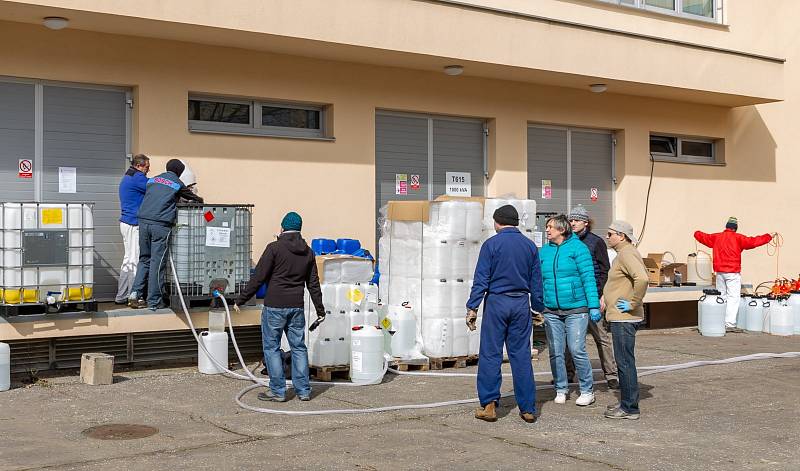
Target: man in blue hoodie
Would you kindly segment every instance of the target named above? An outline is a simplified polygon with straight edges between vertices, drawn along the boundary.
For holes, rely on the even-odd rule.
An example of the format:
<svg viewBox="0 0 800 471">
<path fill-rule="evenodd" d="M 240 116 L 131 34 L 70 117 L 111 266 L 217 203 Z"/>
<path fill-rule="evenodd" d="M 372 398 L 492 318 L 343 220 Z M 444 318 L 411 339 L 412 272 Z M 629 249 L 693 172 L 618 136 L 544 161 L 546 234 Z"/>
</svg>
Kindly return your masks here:
<svg viewBox="0 0 800 471">
<path fill-rule="evenodd" d="M 509 204 L 497 209 L 493 216 L 496 234 L 484 243 L 480 251 L 470 297 L 467 303 L 467 324 L 471 331 L 476 329 L 477 309 L 483 302 L 484 310 L 481 328 L 477 386 L 481 407 L 476 411 L 475 418 L 491 422 L 497 421 L 496 407 L 500 398 L 501 370 L 504 342 L 512 371 L 514 389 L 521 419 L 530 424 L 536 421 L 535 387 L 531 357 L 532 314 L 540 313 L 544 310 L 540 259 L 536 245 L 518 230 L 519 218 L 517 210 Z"/>
<path fill-rule="evenodd" d="M 165 268 L 169 237 L 177 215 L 177 200 L 183 198 L 203 204 L 203 199 L 191 192 L 180 179 L 185 167 L 181 160 L 171 159 L 166 166 L 167 171 L 147 181 L 146 192 L 138 213 L 139 225 L 139 247 L 140 253 L 139 264 L 129 301 L 129 305 L 134 308 L 148 308 L 153 311 L 166 306 L 162 300 Z M 145 288 L 147 292 L 147 300 L 142 299 Z"/>
<path fill-rule="evenodd" d="M 137 154 L 132 159 L 130 168 L 126 172 L 119 185 L 119 194 L 121 214 L 120 219 L 120 229 L 124 246 L 124 253 L 118 283 L 118 291 L 115 298 L 116 304 L 127 304 L 131 293 L 139 257 L 139 231 L 138 212 L 144 198 L 150 164 L 149 158 L 143 154 Z"/>
</svg>

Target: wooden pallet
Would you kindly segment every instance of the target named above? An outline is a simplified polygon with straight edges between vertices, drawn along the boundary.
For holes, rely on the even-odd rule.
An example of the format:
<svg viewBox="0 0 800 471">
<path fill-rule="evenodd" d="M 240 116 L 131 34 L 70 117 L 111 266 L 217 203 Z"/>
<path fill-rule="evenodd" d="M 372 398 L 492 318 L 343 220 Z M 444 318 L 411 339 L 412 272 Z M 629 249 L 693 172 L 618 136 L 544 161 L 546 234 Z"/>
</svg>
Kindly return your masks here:
<svg viewBox="0 0 800 471">
<path fill-rule="evenodd" d="M 433 370 L 440 370 L 446 367 L 459 368 L 466 368 L 468 365 L 477 363 L 477 356 L 458 356 L 456 357 L 449 357 L 437 358 L 429 357 L 430 369 Z"/>
<path fill-rule="evenodd" d="M 313 376 L 320 381 L 331 382 L 334 376 L 341 377 L 348 380 L 350 369 L 349 365 L 325 366 L 314 366 L 309 366 L 310 375 Z"/>
<path fill-rule="evenodd" d="M 48 314 L 53 314 L 61 312 L 97 312 L 97 300 L 87 300 L 85 301 L 71 301 L 60 303 L 56 306 L 51 306 L 43 303 L 37 304 L 10 305 L 6 304 L 0 305 L 0 317 L 9 317 L 21 315 Z"/>
<path fill-rule="evenodd" d="M 402 372 L 411 371 L 428 371 L 430 368 L 430 364 L 428 358 L 418 359 L 405 359 L 395 358 L 390 361 L 390 367 Z"/>
</svg>

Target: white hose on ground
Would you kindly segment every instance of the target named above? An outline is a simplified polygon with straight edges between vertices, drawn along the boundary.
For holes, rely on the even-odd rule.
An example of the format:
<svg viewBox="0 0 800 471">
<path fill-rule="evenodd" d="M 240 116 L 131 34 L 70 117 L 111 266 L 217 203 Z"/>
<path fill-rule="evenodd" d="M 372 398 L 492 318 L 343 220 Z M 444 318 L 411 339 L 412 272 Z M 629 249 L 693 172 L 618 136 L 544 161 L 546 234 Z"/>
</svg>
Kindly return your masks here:
<svg viewBox="0 0 800 471">
<path fill-rule="evenodd" d="M 170 264 L 182 307 L 194 337 L 213 364 L 223 371 L 225 375 L 234 379 L 251 381 L 256 384 L 245 387 L 233 397 L 239 407 L 255 412 L 282 415 L 302 416 L 311 415 L 358 414 L 436 408 L 477 403 L 479 399 L 475 398 L 418 404 L 409 404 L 367 408 L 320 410 L 285 410 L 255 407 L 243 402 L 242 398 L 251 391 L 260 387 L 269 387 L 269 381 L 255 376 L 245 363 L 235 338 L 229 306 L 222 293 L 216 293 L 224 305 L 232 343 L 238 359 L 246 375 L 236 373 L 217 361 L 208 351 L 197 333 L 184 299 L 172 256 L 170 254 Z M 670 365 L 637 367 L 638 376 L 643 376 L 704 366 L 729 364 L 747 361 L 781 358 L 800 358 L 800 352 L 787 352 L 783 353 L 759 353 L 718 360 L 702 360 Z M 475 373 L 404 372 L 388 367 L 388 362 L 385 358 L 383 372 L 372 384 L 380 384 L 385 373 L 409 376 L 446 377 L 477 377 Z M 361 386 L 363 385 L 346 382 L 332 382 L 310 381 L 311 384 L 334 386 Z M 553 384 L 537 385 L 536 390 L 553 389 Z M 551 371 L 536 372 L 534 376 L 551 376 Z M 513 392 L 501 393 L 501 398 L 513 396 Z M 510 377 L 512 373 L 502 373 L 503 377 Z M 292 387 L 291 381 L 287 380 L 287 387 Z M 594 373 L 602 369 L 592 369 Z M 594 381 L 599 384 L 605 381 Z"/>
</svg>

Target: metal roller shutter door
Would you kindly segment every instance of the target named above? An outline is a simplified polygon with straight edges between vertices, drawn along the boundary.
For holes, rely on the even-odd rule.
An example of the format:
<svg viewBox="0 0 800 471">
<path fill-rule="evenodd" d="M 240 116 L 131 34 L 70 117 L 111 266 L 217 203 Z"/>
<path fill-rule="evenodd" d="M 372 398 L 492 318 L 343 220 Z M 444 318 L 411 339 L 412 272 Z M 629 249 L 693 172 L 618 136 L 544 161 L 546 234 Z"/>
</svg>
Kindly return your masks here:
<svg viewBox="0 0 800 471">
<path fill-rule="evenodd" d="M 126 117 L 126 93 L 122 91 L 66 87 L 45 85 L 43 91 L 44 129 L 42 192 L 42 200 L 59 202 L 80 201 L 94 201 L 95 244 L 94 271 L 95 297 L 101 300 L 112 300 L 117 290 L 117 279 L 123 248 L 119 227 L 119 209 L 118 188 L 119 180 L 127 166 L 126 149 L 127 122 Z M 75 167 L 77 174 L 77 194 L 59 193 L 58 167 Z"/>
<path fill-rule="evenodd" d="M 479 121 L 469 121 L 438 119 L 433 119 L 433 199 L 445 194 L 446 172 L 469 172 L 471 177 L 472 196 L 484 196 L 484 188 L 483 123 Z"/>
<path fill-rule="evenodd" d="M 571 155 L 572 171 L 571 180 L 572 184 L 571 201 L 572 206 L 579 204 L 584 205 L 594 221 L 593 232 L 604 238 L 607 229 L 612 221 L 613 215 L 612 199 L 613 195 L 612 154 L 612 136 L 608 133 L 571 131 Z M 592 201 L 591 194 L 593 188 L 597 189 L 598 194 L 596 201 Z"/>
<path fill-rule="evenodd" d="M 33 201 L 35 197 L 34 192 L 34 180 L 20 178 L 18 174 L 19 159 L 29 159 L 32 163 L 35 159 L 35 88 L 33 84 L 0 82 L 0 201 Z"/>
<path fill-rule="evenodd" d="M 542 213 L 551 212 L 560 213 L 567 210 L 568 202 L 568 182 L 567 169 L 568 135 L 567 130 L 535 127 L 529 127 L 527 147 L 528 151 L 528 174 L 529 198 L 537 201 L 537 212 Z M 545 180 L 549 180 L 552 188 L 551 199 L 544 199 L 542 193 Z"/>
</svg>

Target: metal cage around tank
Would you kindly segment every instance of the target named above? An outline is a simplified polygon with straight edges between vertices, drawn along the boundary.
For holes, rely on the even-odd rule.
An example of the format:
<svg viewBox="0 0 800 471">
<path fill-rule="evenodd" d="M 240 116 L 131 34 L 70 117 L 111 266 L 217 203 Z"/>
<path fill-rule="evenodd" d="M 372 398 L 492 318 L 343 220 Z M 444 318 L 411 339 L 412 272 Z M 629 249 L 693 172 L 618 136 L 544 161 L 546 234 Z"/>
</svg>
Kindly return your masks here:
<svg viewBox="0 0 800 471">
<path fill-rule="evenodd" d="M 249 280 L 252 254 L 252 204 L 178 204 L 176 222 L 170 238 L 170 253 L 174 261 L 177 275 L 183 295 L 190 301 L 200 299 L 210 299 L 212 281 L 226 280 L 225 296 L 232 297 L 239 294 Z M 168 264 L 167 283 L 171 300 L 176 300 L 178 292 L 172 271 Z"/>
</svg>

